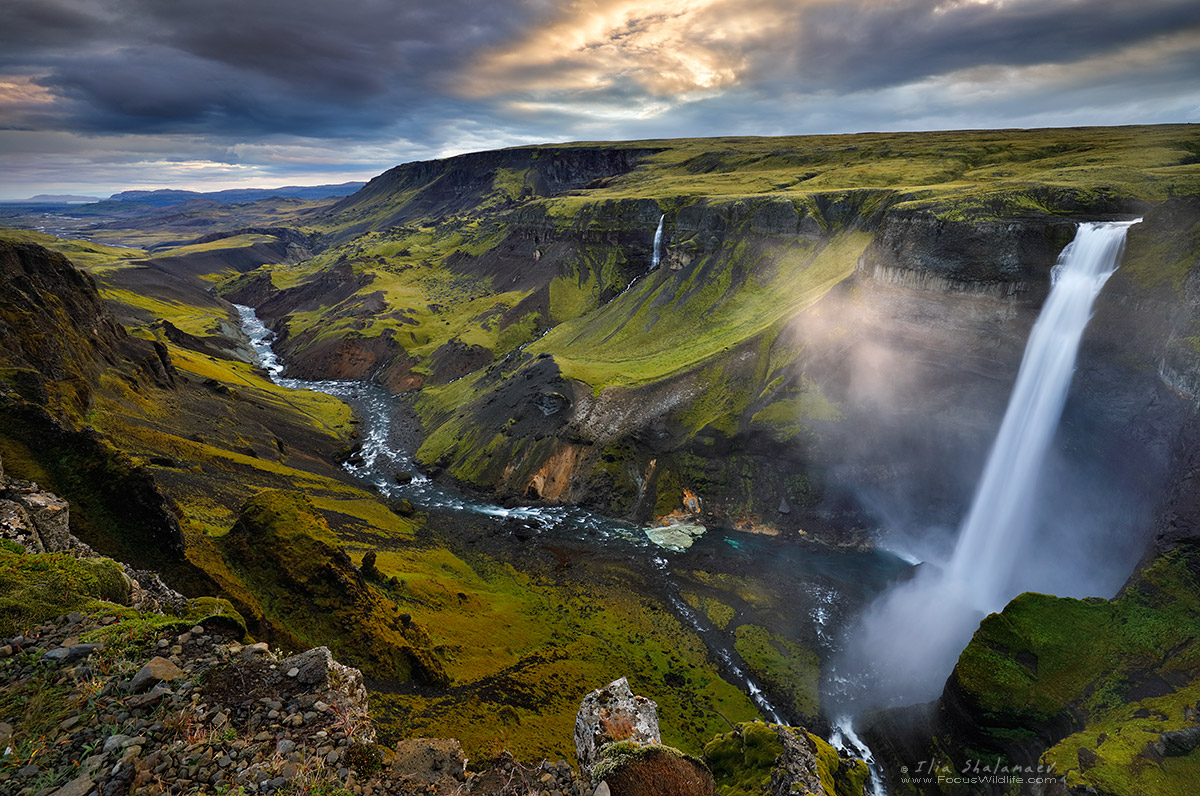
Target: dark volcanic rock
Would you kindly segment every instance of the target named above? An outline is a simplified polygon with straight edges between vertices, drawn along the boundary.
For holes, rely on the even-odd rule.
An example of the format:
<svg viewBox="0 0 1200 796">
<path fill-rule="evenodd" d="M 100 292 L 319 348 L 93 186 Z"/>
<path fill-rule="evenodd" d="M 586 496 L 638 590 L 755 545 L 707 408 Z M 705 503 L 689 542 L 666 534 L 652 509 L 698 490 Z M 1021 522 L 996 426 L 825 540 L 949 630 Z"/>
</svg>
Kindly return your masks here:
<svg viewBox="0 0 1200 796">
<path fill-rule="evenodd" d="M 887 283 L 950 292 L 967 292 L 998 296 L 1025 295 L 1035 299 L 1045 294 L 1049 283 L 1049 272 L 1059 253 L 1074 235 L 1075 222 L 1056 218 L 1012 219 L 990 222 L 962 222 L 945 220 L 928 213 L 901 213 L 892 211 L 861 258 L 859 270 L 870 278 Z"/>
<path fill-rule="evenodd" d="M 430 384 L 442 384 L 452 381 L 492 362 L 494 356 L 490 350 L 478 345 L 466 344 L 457 338 L 444 344 L 434 351 L 430 359 L 430 364 L 433 374 L 429 380 Z"/>
<path fill-rule="evenodd" d="M 173 389 L 176 375 L 164 345 L 130 337 L 103 307 L 92 278 L 74 267 L 67 258 L 38 246 L 0 242 L 0 282 L 7 286 L 0 294 L 0 366 L 8 369 L 10 389 L 0 389 L 0 432 L 28 446 L 46 467 L 63 481 L 62 496 L 87 512 L 104 514 L 123 524 L 122 537 L 81 529 L 83 540 L 135 562 L 161 564 L 164 559 L 181 561 L 184 544 L 177 517 L 169 500 L 159 492 L 150 473 L 116 450 L 106 438 L 82 423 L 92 406 L 93 392 L 102 372 L 118 375 L 132 383 Z M 46 529 L 50 539 L 62 537 L 52 528 Z"/>
</svg>

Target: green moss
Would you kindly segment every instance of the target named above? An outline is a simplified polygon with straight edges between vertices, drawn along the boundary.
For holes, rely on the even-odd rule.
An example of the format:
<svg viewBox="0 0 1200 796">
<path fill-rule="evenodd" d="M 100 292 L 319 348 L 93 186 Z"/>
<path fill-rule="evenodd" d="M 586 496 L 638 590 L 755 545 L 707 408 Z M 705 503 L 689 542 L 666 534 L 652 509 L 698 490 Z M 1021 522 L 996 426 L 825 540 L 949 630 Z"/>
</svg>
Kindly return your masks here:
<svg viewBox="0 0 1200 796">
<path fill-rule="evenodd" d="M 579 317 L 596 308 L 600 302 L 600 293 L 599 286 L 593 277 L 581 282 L 580 276 L 573 275 L 552 279 L 549 284 L 550 316 L 556 324 Z"/>
<path fill-rule="evenodd" d="M 1068 773 L 1072 784 L 1088 785 L 1113 794 L 1184 794 L 1195 780 L 1198 753 L 1162 761 L 1146 755 L 1146 744 L 1161 732 L 1185 726 L 1185 713 L 1200 695 L 1200 661 L 1194 631 L 1194 617 L 1200 614 L 1200 588 L 1195 580 L 1193 554 L 1184 547 L 1161 557 L 1142 571 L 1115 600 L 1073 600 L 1034 594 L 1020 595 L 1001 612 L 985 619 L 956 665 L 954 677 L 979 720 L 990 751 L 1003 751 L 1019 730 L 1026 736 L 1067 714 L 1085 722 L 1083 728 L 1053 745 L 1044 758 L 1060 773 Z M 1169 681 L 1178 685 L 1164 696 L 1133 700 L 1129 696 L 1139 683 Z M 1095 752 L 1101 759 L 1084 767 L 1077 756 L 1081 747 Z"/>
<path fill-rule="evenodd" d="M 801 387 L 795 397 L 778 398 L 757 411 L 751 416 L 750 423 L 769 427 L 778 440 L 791 440 L 811 430 L 813 423 L 837 421 L 843 419 L 839 406 L 825 397 L 818 384 L 802 375 L 801 380 Z"/>
<path fill-rule="evenodd" d="M 232 633 L 244 640 L 247 636 L 247 628 L 244 620 L 228 600 L 210 597 L 192 599 L 179 614 L 144 613 L 133 611 L 122 611 L 118 622 L 91 630 L 81 635 L 81 641 L 102 644 L 99 660 L 111 666 L 123 658 L 135 658 L 152 647 L 154 640 L 169 632 L 178 633 L 197 625 Z"/>
<path fill-rule="evenodd" d="M 760 677 L 773 691 L 790 696 L 789 707 L 794 715 L 805 721 L 816 720 L 818 711 L 818 690 L 820 675 L 820 660 L 816 654 L 794 642 L 781 637 L 758 625 L 742 624 L 735 629 L 735 649 L 754 673 Z"/>
<path fill-rule="evenodd" d="M 760 796 L 768 792 L 772 772 L 776 759 L 784 752 L 784 744 L 772 726 L 762 722 L 741 723 L 734 731 L 716 737 L 704 747 L 703 756 L 711 771 L 722 796 Z"/>
<path fill-rule="evenodd" d="M 1193 792 L 1200 770 L 1200 749 L 1181 756 L 1163 757 L 1149 751 L 1162 733 L 1193 725 L 1187 717 L 1200 697 L 1200 683 L 1193 683 L 1177 692 L 1121 705 L 1101 720 L 1089 722 L 1086 728 L 1059 741 L 1044 754 L 1042 760 L 1058 776 L 1065 776 L 1069 787 L 1092 788 L 1100 792 L 1122 796 L 1182 796 Z M 1081 765 L 1081 749 L 1094 754 L 1095 759 Z"/>
<path fill-rule="evenodd" d="M 837 796 L 858 796 L 865 792 L 865 786 L 869 776 L 868 765 L 862 760 L 842 758 L 835 749 L 823 739 L 811 733 L 806 733 L 817 759 L 819 776 L 825 793 Z"/>
<path fill-rule="evenodd" d="M 1189 272 L 1200 260 L 1200 221 L 1182 229 L 1171 230 L 1172 234 L 1156 234 L 1144 232 L 1137 224 L 1129 230 L 1127 250 L 1121 266 L 1122 277 L 1129 276 L 1142 291 L 1166 288 L 1178 295 L 1182 295 L 1184 280 Z"/>
<path fill-rule="evenodd" d="M 103 609 L 105 603 L 129 605 L 130 587 L 118 562 L 104 558 L 78 558 L 65 554 L 20 554 L 0 548 L 0 636 L 11 636 L 41 622 L 75 611 L 89 613 Z"/>
<path fill-rule="evenodd" d="M 733 242 L 686 271 L 656 271 L 611 302 L 578 319 L 558 325 L 528 348 L 531 353 L 552 353 L 565 375 L 588 383 L 597 391 L 608 386 L 627 386 L 659 380 L 676 375 L 757 336 L 782 320 L 803 311 L 853 272 L 856 262 L 871 237 L 860 232 L 839 236 L 815 253 L 807 241 L 781 244 L 770 252 L 770 268 L 755 265 L 767 252 L 742 252 Z M 694 285 L 687 281 L 702 274 L 706 277 Z M 672 306 L 669 313 L 658 308 L 664 305 Z"/>
<path fill-rule="evenodd" d="M 681 593 L 688 605 L 703 612 L 712 624 L 719 629 L 726 630 L 736 614 L 735 609 L 715 598 L 705 595 L 698 595 L 690 591 L 685 591 Z"/>
<path fill-rule="evenodd" d="M 790 735 L 795 742 L 807 745 L 814 758 L 816 770 L 809 772 L 818 780 L 824 793 L 830 796 L 861 796 L 870 772 L 862 760 L 842 758 L 834 748 L 821 738 L 802 729 L 757 722 L 741 723 L 731 732 L 716 737 L 704 747 L 704 758 L 713 774 L 722 796 L 761 796 L 770 792 L 771 775 L 779 757 L 786 749 L 781 735 Z M 809 794 L 809 789 L 792 790 L 797 794 Z"/>
<path fill-rule="evenodd" d="M 500 168 L 496 170 L 493 180 L 493 190 L 500 193 L 510 199 L 518 199 L 522 196 L 526 183 L 527 170 L 520 170 Z"/>
<path fill-rule="evenodd" d="M 424 646 L 427 638 L 423 627 L 402 621 L 397 605 L 373 585 L 364 581 L 313 503 L 302 493 L 268 490 L 248 500 L 236 525 L 216 543 L 235 579 L 216 573 L 225 590 L 271 640 L 297 649 L 327 644 L 339 657 L 377 677 L 445 686 L 449 682 L 440 660 Z M 342 632 L 350 623 L 357 629 L 352 635 Z"/>
<path fill-rule="evenodd" d="M 597 686 L 627 675 L 634 691 L 657 701 L 664 743 L 694 752 L 725 725 L 722 716 L 741 721 L 758 716 L 756 708 L 736 686 L 721 679 L 711 668 L 704 643 L 667 608 L 630 587 L 641 576 L 623 569 L 593 573 L 579 582 L 518 571 L 511 566 L 473 555 L 469 563 L 442 549 L 379 551 L 376 564 L 386 578 L 397 578 L 388 592 L 430 635 L 457 687 L 451 693 L 422 695 L 372 694 L 372 707 L 380 721 L 385 741 L 416 734 L 458 737 L 471 757 L 489 758 L 507 749 L 521 759 L 573 757 L 572 729 L 580 698 Z"/>
<path fill-rule="evenodd" d="M 682 507 L 683 503 L 683 497 L 682 486 L 677 475 L 672 470 L 659 470 L 655 482 L 655 499 L 654 518 L 665 516 Z"/>
<path fill-rule="evenodd" d="M 618 774 L 624 769 L 641 761 L 650 761 L 659 756 L 666 756 L 686 760 L 702 768 L 706 768 L 704 761 L 672 747 L 660 744 L 639 744 L 629 741 L 621 741 L 609 745 L 602 750 L 599 760 L 592 772 L 592 781 L 597 782 L 603 781 Z"/>
</svg>

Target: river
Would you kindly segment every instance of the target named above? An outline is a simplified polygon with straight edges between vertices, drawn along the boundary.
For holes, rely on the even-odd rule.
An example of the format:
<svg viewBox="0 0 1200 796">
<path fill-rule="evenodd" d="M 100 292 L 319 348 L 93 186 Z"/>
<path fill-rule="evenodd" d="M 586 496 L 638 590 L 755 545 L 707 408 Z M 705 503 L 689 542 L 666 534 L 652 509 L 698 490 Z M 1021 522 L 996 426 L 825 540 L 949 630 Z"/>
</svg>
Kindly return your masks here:
<svg viewBox="0 0 1200 796">
<path fill-rule="evenodd" d="M 805 599 L 791 629 L 775 629 L 813 639 L 823 660 L 834 652 L 842 634 L 835 629 L 909 567 L 909 563 L 886 551 L 840 552 L 737 531 L 708 529 L 686 548 L 663 547 L 650 539 L 655 530 L 572 506 L 502 506 L 468 496 L 455 489 L 433 481 L 419 470 L 394 421 L 401 409 L 401 399 L 377 385 L 365 381 L 303 380 L 283 376 L 284 366 L 272 347 L 275 336 L 248 306 L 234 305 L 261 366 L 275 383 L 288 388 L 313 390 L 336 396 L 354 407 L 360 419 L 361 451 L 343 466 L 355 477 L 389 499 L 407 499 L 422 510 L 500 519 L 511 533 L 519 531 L 552 540 L 568 539 L 609 550 L 623 548 L 654 568 L 675 612 L 701 636 L 723 676 L 740 686 L 768 720 L 777 723 L 796 723 L 761 688 L 727 638 L 732 635 L 718 630 L 680 598 L 676 572 L 716 557 L 740 559 L 798 587 Z M 856 756 L 870 758 L 870 752 L 847 725 L 833 728 L 830 740 L 839 748 Z M 404 485 L 396 481 L 397 473 L 406 473 L 413 479 Z M 873 781 L 878 782 L 878 772 L 872 767 Z"/>
</svg>

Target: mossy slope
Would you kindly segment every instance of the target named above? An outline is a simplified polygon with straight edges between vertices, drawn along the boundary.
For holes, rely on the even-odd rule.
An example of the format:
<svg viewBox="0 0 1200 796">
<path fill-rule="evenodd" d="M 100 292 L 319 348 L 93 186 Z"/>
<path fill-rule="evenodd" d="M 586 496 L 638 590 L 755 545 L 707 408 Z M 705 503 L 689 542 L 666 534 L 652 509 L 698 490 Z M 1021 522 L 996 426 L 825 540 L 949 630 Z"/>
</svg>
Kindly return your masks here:
<svg viewBox="0 0 1200 796">
<path fill-rule="evenodd" d="M 444 686 L 448 681 L 440 661 L 426 647 L 428 634 L 418 625 L 403 620 L 396 605 L 365 580 L 339 545 L 313 503 L 300 492 L 265 491 L 248 500 L 234 527 L 216 543 L 239 582 L 221 582 L 225 591 L 233 596 L 256 630 L 277 644 L 300 649 L 327 644 L 343 659 L 376 677 Z"/>
<path fill-rule="evenodd" d="M 1040 760 L 1074 787 L 1089 786 L 1104 794 L 1183 794 L 1193 788 L 1200 768 L 1200 750 L 1164 755 L 1159 744 L 1161 734 L 1195 725 L 1197 690 L 1200 686 L 1200 645 L 1195 618 L 1200 615 L 1200 559 L 1191 546 L 1163 555 L 1140 573 L 1115 600 L 1075 600 L 1028 593 L 1016 598 L 1000 613 L 986 618 L 958 661 L 943 698 L 943 708 L 959 742 L 986 754 L 1001 753 L 1028 765 L 1030 755 L 1046 749 Z"/>
</svg>

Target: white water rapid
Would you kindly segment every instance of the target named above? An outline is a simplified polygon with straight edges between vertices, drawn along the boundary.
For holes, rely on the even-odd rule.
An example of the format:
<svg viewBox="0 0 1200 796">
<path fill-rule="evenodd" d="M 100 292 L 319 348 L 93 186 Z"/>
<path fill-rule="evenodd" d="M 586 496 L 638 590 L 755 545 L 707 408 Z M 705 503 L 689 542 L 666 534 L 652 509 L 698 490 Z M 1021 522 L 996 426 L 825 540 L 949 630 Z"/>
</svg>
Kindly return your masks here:
<svg viewBox="0 0 1200 796">
<path fill-rule="evenodd" d="M 1074 240 L 1065 248 L 1052 272 L 1052 289 L 1031 332 L 1007 409 L 950 559 L 941 566 L 925 565 L 911 578 L 880 596 L 863 615 L 859 627 L 849 638 L 827 684 L 834 701 L 840 701 L 845 714 L 834 721 L 836 743 L 871 755 L 854 733 L 851 716 L 871 708 L 915 704 L 938 696 L 954 664 L 984 614 L 1001 610 L 1010 599 L 1031 588 L 1051 593 L 1061 590 L 1055 582 L 1028 583 L 1023 570 L 1038 554 L 1033 511 L 1044 462 L 1061 420 L 1082 336 L 1102 287 L 1116 269 L 1128 228 L 1136 222 L 1088 222 L 1080 225 Z M 873 765 L 872 791 L 883 793 Z"/>
<path fill-rule="evenodd" d="M 653 241 L 653 246 L 652 259 L 650 269 L 653 270 L 659 266 L 661 259 L 661 247 L 665 217 L 665 214 L 661 215 L 657 226 Z"/>
</svg>

